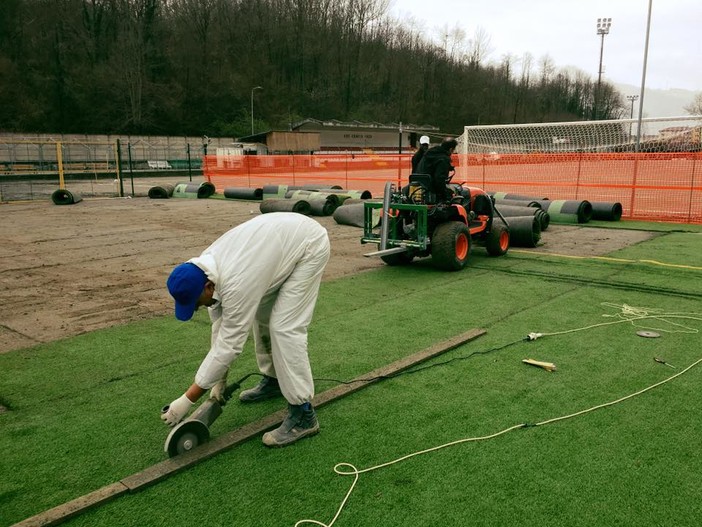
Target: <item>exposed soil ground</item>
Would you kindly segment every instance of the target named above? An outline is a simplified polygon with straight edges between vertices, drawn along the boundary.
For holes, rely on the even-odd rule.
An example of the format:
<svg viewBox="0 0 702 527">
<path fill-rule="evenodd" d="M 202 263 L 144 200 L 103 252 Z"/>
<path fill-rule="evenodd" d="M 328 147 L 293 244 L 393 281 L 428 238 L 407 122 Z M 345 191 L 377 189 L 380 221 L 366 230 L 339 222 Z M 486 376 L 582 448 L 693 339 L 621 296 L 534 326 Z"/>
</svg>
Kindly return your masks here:
<svg viewBox="0 0 702 527">
<path fill-rule="evenodd" d="M 174 266 L 198 254 L 223 232 L 259 213 L 259 204 L 255 202 L 183 199 L 154 200 L 143 197 L 130 198 L 87 198 L 77 204 L 57 206 L 50 201 L 14 202 L 0 206 L 0 353 L 48 342 L 110 326 L 172 313 L 172 301 L 165 287 L 166 278 Z M 542 245 L 534 250 L 585 256 L 603 255 L 622 247 L 651 238 L 652 234 L 640 231 L 596 228 L 552 224 L 542 235 Z M 325 281 L 384 266 L 380 259 L 362 256 L 375 248 L 360 244 L 361 229 L 336 223 L 332 217 L 317 217 L 318 221 L 328 230 L 332 246 L 332 255 L 325 273 Z"/>
</svg>

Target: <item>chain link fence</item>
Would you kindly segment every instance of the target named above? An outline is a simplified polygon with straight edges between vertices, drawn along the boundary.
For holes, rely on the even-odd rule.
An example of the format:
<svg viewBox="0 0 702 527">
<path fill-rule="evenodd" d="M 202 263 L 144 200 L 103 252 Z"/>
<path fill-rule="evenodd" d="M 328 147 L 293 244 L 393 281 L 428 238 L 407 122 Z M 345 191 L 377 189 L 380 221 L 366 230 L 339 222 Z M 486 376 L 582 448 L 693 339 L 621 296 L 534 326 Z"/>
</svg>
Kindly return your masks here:
<svg viewBox="0 0 702 527">
<path fill-rule="evenodd" d="M 49 199 L 54 191 L 60 188 L 70 188 L 85 196 L 100 196 L 111 197 L 134 195 L 141 186 L 134 183 L 146 178 L 191 179 L 202 175 L 202 160 L 208 149 L 229 145 L 233 142 L 233 138 L 127 136 L 63 135 L 40 135 L 0 134 L 0 201 Z"/>
</svg>

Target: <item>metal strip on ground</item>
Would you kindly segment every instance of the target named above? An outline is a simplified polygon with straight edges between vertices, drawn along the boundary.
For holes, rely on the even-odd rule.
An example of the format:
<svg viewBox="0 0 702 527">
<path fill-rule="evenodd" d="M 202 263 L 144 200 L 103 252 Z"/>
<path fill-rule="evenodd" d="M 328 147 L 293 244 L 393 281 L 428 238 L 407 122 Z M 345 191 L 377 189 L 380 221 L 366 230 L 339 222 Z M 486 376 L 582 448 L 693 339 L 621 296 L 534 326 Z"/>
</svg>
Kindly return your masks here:
<svg viewBox="0 0 702 527">
<path fill-rule="evenodd" d="M 88 510 L 126 493 L 134 492 L 187 468 L 254 437 L 280 424 L 288 413 L 286 408 L 228 433 L 219 436 L 189 452 L 170 458 L 112 484 L 48 510 L 15 524 L 13 527 L 43 527 L 57 525 Z M 355 392 L 385 377 L 394 375 L 460 346 L 485 334 L 485 329 L 474 329 L 436 344 L 419 352 L 372 371 L 345 384 L 326 390 L 314 398 L 313 404 L 317 408 Z"/>
</svg>

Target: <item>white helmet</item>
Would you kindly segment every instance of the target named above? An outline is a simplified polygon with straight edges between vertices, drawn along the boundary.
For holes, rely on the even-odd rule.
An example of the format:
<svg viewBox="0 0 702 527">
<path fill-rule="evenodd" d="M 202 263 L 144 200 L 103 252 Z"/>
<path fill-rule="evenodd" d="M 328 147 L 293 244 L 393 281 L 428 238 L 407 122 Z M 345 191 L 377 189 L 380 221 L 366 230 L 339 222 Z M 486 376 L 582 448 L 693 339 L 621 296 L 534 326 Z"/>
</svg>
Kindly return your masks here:
<svg viewBox="0 0 702 527">
<path fill-rule="evenodd" d="M 419 142 L 421 144 L 430 144 L 430 139 L 428 136 L 424 135 L 420 137 Z"/>
</svg>

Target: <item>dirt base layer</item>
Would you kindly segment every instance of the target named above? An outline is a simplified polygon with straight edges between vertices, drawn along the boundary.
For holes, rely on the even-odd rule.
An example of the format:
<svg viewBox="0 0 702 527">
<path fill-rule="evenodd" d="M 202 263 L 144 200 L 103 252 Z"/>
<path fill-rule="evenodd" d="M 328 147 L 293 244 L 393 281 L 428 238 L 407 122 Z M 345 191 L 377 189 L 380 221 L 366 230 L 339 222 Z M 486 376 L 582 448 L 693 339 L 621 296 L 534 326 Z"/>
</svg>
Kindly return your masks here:
<svg viewBox="0 0 702 527">
<path fill-rule="evenodd" d="M 138 198 L 89 198 L 71 206 L 56 206 L 50 201 L 17 202 L 0 205 L 3 217 L 3 229 L 0 240 L 0 353 L 48 342 L 112 326 L 173 313 L 172 301 L 165 287 L 167 277 L 174 266 L 198 254 L 225 231 L 259 214 L 260 202 L 216 199 L 154 199 Z M 651 238 L 651 233 L 618 229 L 583 228 L 576 225 L 551 225 L 543 234 L 538 247 L 530 250 L 585 256 L 603 255 L 615 250 Z M 362 256 L 376 248 L 360 244 L 362 230 L 354 226 L 338 224 L 332 217 L 314 217 L 329 231 L 332 253 L 324 275 L 326 281 L 385 266 L 381 259 Z"/>
</svg>

